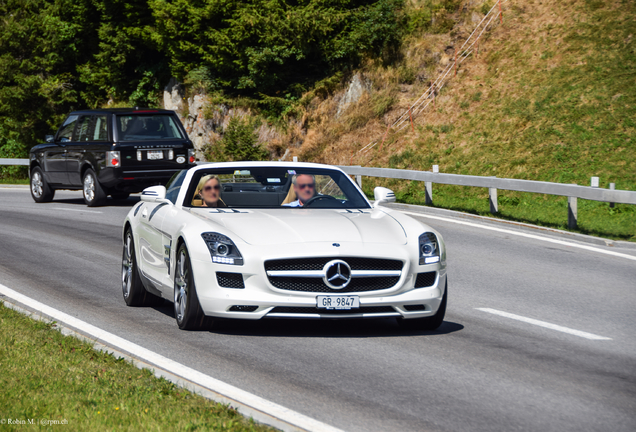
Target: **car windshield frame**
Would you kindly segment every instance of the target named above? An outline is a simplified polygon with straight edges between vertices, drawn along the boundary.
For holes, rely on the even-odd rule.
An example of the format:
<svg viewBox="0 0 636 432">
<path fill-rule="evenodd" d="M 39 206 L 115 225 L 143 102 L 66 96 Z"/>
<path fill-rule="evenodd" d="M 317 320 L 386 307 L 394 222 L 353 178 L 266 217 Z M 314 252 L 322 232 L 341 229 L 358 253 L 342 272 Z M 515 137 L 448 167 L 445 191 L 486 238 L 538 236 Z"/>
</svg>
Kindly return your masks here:
<svg viewBox="0 0 636 432">
<path fill-rule="evenodd" d="M 115 115 L 115 128 L 117 133 L 118 141 L 123 142 L 169 141 L 182 140 L 186 139 L 183 132 L 179 126 L 179 123 L 174 114 L 162 112 L 143 112 L 135 113 L 119 114 Z M 123 119 L 128 117 L 135 117 L 135 119 L 126 124 L 127 128 L 123 130 L 122 123 Z M 149 129 L 150 125 L 150 120 L 157 129 L 153 131 Z"/>
<path fill-rule="evenodd" d="M 219 166 L 196 170 L 191 178 L 182 203 L 182 207 L 193 208 L 214 208 L 193 204 L 200 197 L 195 197 L 199 183 L 204 176 L 215 175 L 219 177 L 221 181 L 220 198 L 227 207 L 216 207 L 230 211 L 234 209 L 346 209 L 368 209 L 372 208 L 368 200 L 349 176 L 341 171 L 336 169 L 323 167 L 273 166 L 242 166 L 237 164 L 232 166 Z M 293 175 L 311 174 L 315 177 L 316 195 L 329 195 L 318 193 L 324 191 L 334 191 L 339 193 L 338 197 L 327 198 L 315 200 L 308 206 L 291 206 L 282 204 L 289 196 L 290 191 L 293 187 L 292 182 Z M 225 181 L 230 175 L 235 180 L 231 182 Z M 318 185 L 319 181 L 323 184 L 319 189 Z"/>
</svg>

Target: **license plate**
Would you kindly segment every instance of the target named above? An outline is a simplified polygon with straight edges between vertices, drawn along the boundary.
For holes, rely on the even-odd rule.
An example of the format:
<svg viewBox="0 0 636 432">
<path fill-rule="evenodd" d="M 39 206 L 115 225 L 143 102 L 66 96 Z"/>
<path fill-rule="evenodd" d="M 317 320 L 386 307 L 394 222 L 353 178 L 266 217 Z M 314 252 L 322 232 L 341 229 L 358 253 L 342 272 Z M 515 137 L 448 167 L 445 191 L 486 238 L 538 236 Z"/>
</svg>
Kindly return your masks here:
<svg viewBox="0 0 636 432">
<path fill-rule="evenodd" d="M 360 307 L 359 298 L 358 296 L 332 296 L 317 296 L 317 308 L 331 310 L 335 309 L 344 310 L 356 309 Z"/>
<path fill-rule="evenodd" d="M 147 151 L 147 159 L 150 160 L 156 160 L 163 159 L 163 151 L 159 150 L 160 151 Z"/>
</svg>

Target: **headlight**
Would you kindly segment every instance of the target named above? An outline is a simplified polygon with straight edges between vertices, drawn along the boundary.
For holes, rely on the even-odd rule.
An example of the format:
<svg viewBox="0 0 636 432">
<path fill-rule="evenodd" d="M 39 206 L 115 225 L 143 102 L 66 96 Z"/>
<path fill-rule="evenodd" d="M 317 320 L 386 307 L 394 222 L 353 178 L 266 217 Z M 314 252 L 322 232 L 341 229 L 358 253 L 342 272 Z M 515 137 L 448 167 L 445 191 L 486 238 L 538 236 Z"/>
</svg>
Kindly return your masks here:
<svg viewBox="0 0 636 432">
<path fill-rule="evenodd" d="M 228 264 L 233 265 L 243 265 L 243 258 L 235 244 L 228 237 L 218 233 L 209 232 L 211 233 L 203 233 L 202 236 L 207 245 L 214 263 Z"/>
<path fill-rule="evenodd" d="M 431 264 L 436 263 L 440 261 L 440 251 L 439 244 L 437 238 L 434 233 L 423 233 L 419 238 L 419 257 L 420 255 L 419 263 L 420 265 L 427 264 Z"/>
</svg>

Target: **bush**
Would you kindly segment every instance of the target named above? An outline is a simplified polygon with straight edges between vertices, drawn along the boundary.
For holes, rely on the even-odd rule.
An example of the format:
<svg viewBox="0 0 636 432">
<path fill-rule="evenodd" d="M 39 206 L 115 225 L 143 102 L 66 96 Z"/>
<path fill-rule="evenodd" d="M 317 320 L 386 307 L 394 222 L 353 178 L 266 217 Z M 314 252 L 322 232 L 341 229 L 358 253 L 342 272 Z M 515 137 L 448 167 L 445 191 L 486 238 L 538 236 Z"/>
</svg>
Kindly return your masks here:
<svg viewBox="0 0 636 432">
<path fill-rule="evenodd" d="M 268 151 L 257 143 L 257 135 L 254 129 L 259 126 L 258 122 L 236 117 L 232 117 L 229 122 L 223 133 L 223 137 L 215 145 L 216 149 L 212 148 L 206 153 L 206 157 L 211 161 L 227 160 L 236 161 L 254 161 L 269 160 L 269 155 Z M 218 150 L 223 150 L 223 155 L 218 154 Z"/>
</svg>

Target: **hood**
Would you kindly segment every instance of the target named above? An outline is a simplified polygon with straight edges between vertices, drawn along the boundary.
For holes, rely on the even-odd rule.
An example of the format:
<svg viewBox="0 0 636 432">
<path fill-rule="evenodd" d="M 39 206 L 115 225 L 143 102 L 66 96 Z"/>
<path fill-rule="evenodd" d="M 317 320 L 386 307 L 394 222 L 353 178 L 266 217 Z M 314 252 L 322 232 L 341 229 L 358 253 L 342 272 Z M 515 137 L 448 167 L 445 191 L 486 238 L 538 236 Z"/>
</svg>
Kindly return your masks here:
<svg viewBox="0 0 636 432">
<path fill-rule="evenodd" d="M 355 210 L 350 211 L 339 209 L 280 209 L 246 210 L 242 209 L 237 212 L 220 213 L 206 209 L 192 209 L 193 214 L 223 226 L 235 234 L 248 244 L 261 245 L 319 242 L 352 242 L 394 244 L 406 244 L 406 235 L 402 225 L 390 215 L 379 209 L 367 209 L 362 212 Z"/>
</svg>

